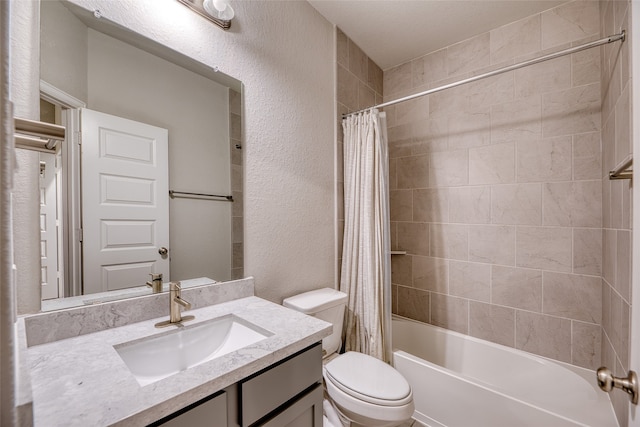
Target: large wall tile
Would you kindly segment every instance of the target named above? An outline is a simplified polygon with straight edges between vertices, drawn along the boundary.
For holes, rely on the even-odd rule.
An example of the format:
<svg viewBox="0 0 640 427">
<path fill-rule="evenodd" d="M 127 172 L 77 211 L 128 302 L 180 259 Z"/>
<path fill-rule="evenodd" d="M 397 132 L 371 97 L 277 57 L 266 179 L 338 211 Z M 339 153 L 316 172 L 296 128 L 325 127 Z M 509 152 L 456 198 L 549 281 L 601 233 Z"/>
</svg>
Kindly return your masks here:
<svg viewBox="0 0 640 427">
<path fill-rule="evenodd" d="M 468 107 L 471 112 L 483 111 L 488 106 L 513 101 L 514 97 L 514 72 L 508 72 L 500 75 L 487 78 L 468 84 L 467 89 L 467 102 Z"/>
<path fill-rule="evenodd" d="M 568 318 L 597 324 L 601 323 L 602 310 L 601 301 L 601 281 L 600 277 L 548 272 L 544 272 L 543 277 L 543 287 L 544 291 L 543 308 L 544 313 L 560 317 Z"/>
<path fill-rule="evenodd" d="M 439 189 L 419 189 L 413 191 L 413 220 L 419 222 L 449 222 L 449 189 L 445 188 Z"/>
<path fill-rule="evenodd" d="M 631 240 L 631 231 L 625 230 L 618 230 L 616 242 L 617 246 L 616 251 L 616 289 L 625 300 L 629 302 L 631 299 L 631 256 L 632 249 Z"/>
<path fill-rule="evenodd" d="M 457 87 L 442 91 L 429 95 L 430 99 L 430 117 L 436 119 L 446 119 L 462 112 L 470 112 L 469 105 L 469 87 L 464 85 Z"/>
<path fill-rule="evenodd" d="M 412 221 L 413 197 L 413 190 L 392 190 L 389 192 L 390 214 L 390 221 Z"/>
<path fill-rule="evenodd" d="M 543 186 L 543 224 L 549 226 L 586 227 L 602 227 L 602 208 L 601 181 L 575 181 L 573 182 L 548 183 Z"/>
<path fill-rule="evenodd" d="M 344 67 L 338 64 L 337 77 L 337 86 L 338 102 L 339 102 L 347 107 L 349 111 L 355 111 L 358 107 L 358 82 L 357 77 Z"/>
<path fill-rule="evenodd" d="M 419 255 L 429 256 L 429 223 L 411 223 L 399 222 L 397 225 L 397 243 L 399 250 L 407 251 L 408 254 Z"/>
<path fill-rule="evenodd" d="M 543 101 L 542 106 L 542 125 L 544 137 L 549 137 L 579 133 L 591 132 L 600 130 L 601 125 L 600 108 L 600 83 L 572 88 L 564 91 L 542 94 Z"/>
<path fill-rule="evenodd" d="M 446 78 L 448 75 L 447 62 L 447 49 L 442 49 L 416 59 L 412 60 L 412 86 L 417 87 L 422 86 L 428 83 L 440 80 Z"/>
<path fill-rule="evenodd" d="M 515 182 L 515 145 L 512 143 L 499 144 L 469 149 L 469 184 L 473 185 L 482 184 L 502 184 Z"/>
<path fill-rule="evenodd" d="M 560 181 L 570 180 L 572 176 L 571 164 L 572 148 L 572 142 L 571 137 L 561 137 L 537 140 L 527 140 L 519 141 L 517 145 L 517 182 L 537 182 Z"/>
<path fill-rule="evenodd" d="M 600 179 L 602 177 L 601 168 L 600 133 L 597 132 L 575 135 L 573 137 L 573 179 L 578 180 Z"/>
<path fill-rule="evenodd" d="M 411 61 L 387 70 L 385 70 L 383 77 L 383 92 L 385 97 L 390 95 L 409 90 L 411 87 L 411 78 L 412 70 Z"/>
<path fill-rule="evenodd" d="M 430 255 L 434 257 L 461 260 L 467 260 L 468 256 L 468 225 L 446 224 L 431 224 L 430 233 Z"/>
<path fill-rule="evenodd" d="M 631 143 L 631 124 L 630 126 L 631 116 L 630 85 L 626 85 L 622 91 L 621 95 L 615 107 L 616 111 L 615 114 L 615 162 L 617 164 L 623 161 L 632 150 Z"/>
<path fill-rule="evenodd" d="M 468 322 L 469 300 L 433 293 L 431 295 L 431 323 L 435 325 L 466 334 L 469 328 Z"/>
<path fill-rule="evenodd" d="M 515 227 L 511 226 L 479 225 L 469 225 L 469 260 L 472 261 L 490 263 L 504 265 L 514 265 L 515 261 L 515 255 L 514 251 L 515 243 Z"/>
<path fill-rule="evenodd" d="M 349 70 L 361 81 L 366 82 L 368 78 L 368 59 L 365 53 L 351 40 L 349 40 Z"/>
<path fill-rule="evenodd" d="M 389 155 L 390 159 L 409 156 L 412 154 L 412 146 L 414 145 L 413 130 L 411 123 L 388 128 L 388 133 Z"/>
<path fill-rule="evenodd" d="M 376 103 L 376 95 L 373 89 L 370 88 L 367 84 L 363 82 L 359 82 L 358 89 L 358 108 L 359 110 L 374 106 Z"/>
<path fill-rule="evenodd" d="M 383 72 L 381 68 L 370 59 L 368 59 L 368 71 L 367 82 L 370 87 L 378 94 L 383 94 Z"/>
<path fill-rule="evenodd" d="M 522 350 L 569 363 L 571 359 L 571 320 L 534 313 L 522 311 L 516 311 L 516 348 Z"/>
<path fill-rule="evenodd" d="M 449 117 L 448 122 L 448 137 L 449 149 L 453 150 L 486 145 L 490 144 L 491 138 L 490 129 L 491 119 L 489 111 L 465 112 L 459 112 Z"/>
<path fill-rule="evenodd" d="M 421 120 L 412 124 L 415 144 L 411 153 L 415 155 L 448 150 L 448 146 L 449 136 L 448 132 L 449 120 L 445 118 L 434 119 L 431 115 L 428 119 Z"/>
<path fill-rule="evenodd" d="M 419 98 L 401 103 L 396 105 L 396 125 L 400 125 L 408 123 L 417 122 L 428 119 L 429 117 L 429 96 L 425 96 Z"/>
<path fill-rule="evenodd" d="M 517 98 L 527 97 L 533 95 L 569 89 L 572 85 L 572 77 L 571 56 L 565 56 L 553 60 L 522 68 L 515 71 L 515 94 Z"/>
<path fill-rule="evenodd" d="M 542 13 L 542 48 L 544 49 L 599 34 L 600 29 L 599 24 L 599 13 L 598 4 L 593 1 L 572 1 L 563 5 Z"/>
<path fill-rule="evenodd" d="M 491 295 L 491 302 L 497 304 L 520 309 L 538 312 L 542 312 L 542 271 L 536 270 L 510 267 L 492 266 Z"/>
<path fill-rule="evenodd" d="M 412 286 L 413 281 L 412 270 L 412 262 L 413 256 L 409 255 L 403 255 L 399 256 L 391 256 L 391 279 L 393 284 L 408 286 Z"/>
<path fill-rule="evenodd" d="M 445 259 L 421 256 L 415 256 L 413 259 L 413 287 L 436 292 L 444 293 L 448 293 L 448 263 Z"/>
<path fill-rule="evenodd" d="M 535 15 L 498 28 L 490 32 L 490 47 L 491 63 L 493 64 L 512 59 L 523 54 L 532 53 L 540 50 L 541 46 L 541 15 Z"/>
<path fill-rule="evenodd" d="M 489 302 L 491 298 L 491 267 L 487 264 L 473 263 L 457 261 L 450 261 L 449 266 L 449 293 L 452 295 L 479 301 Z"/>
<path fill-rule="evenodd" d="M 397 302 L 398 306 L 397 311 L 398 315 L 426 323 L 429 323 L 430 319 L 430 293 L 426 291 L 406 287 L 402 286 L 398 286 Z"/>
<path fill-rule="evenodd" d="M 517 140 L 533 140 L 540 139 L 542 135 L 541 117 L 541 97 L 538 95 L 496 105 L 491 107 L 491 137 L 492 143 L 496 143 Z"/>
<path fill-rule="evenodd" d="M 515 310 L 504 307 L 472 301 L 469 301 L 469 334 L 475 337 L 491 341 L 503 345 L 511 347 L 515 347 Z"/>
<path fill-rule="evenodd" d="M 588 369 L 595 370 L 601 366 L 601 326 L 587 323 L 572 321 L 572 358 L 571 363 Z"/>
<path fill-rule="evenodd" d="M 447 48 L 447 67 L 449 76 L 459 75 L 490 65 L 490 37 L 488 32 L 453 45 Z"/>
<path fill-rule="evenodd" d="M 592 49 L 579 52 L 571 55 L 572 65 L 572 86 L 580 86 L 592 83 L 600 82 L 601 75 L 600 70 L 600 53 L 598 49 Z"/>
<path fill-rule="evenodd" d="M 430 166 L 428 155 L 423 155 L 421 156 L 407 157 L 399 158 L 397 162 L 397 183 L 398 189 L 406 189 L 425 188 L 429 187 Z"/>
<path fill-rule="evenodd" d="M 577 274 L 587 274 L 600 276 L 602 272 L 602 232 L 600 228 L 587 229 L 575 228 L 573 232 L 573 272 Z"/>
<path fill-rule="evenodd" d="M 517 228 L 516 247 L 517 259 L 516 263 L 518 267 L 536 268 L 554 271 L 567 272 L 572 272 L 572 232 L 570 228 L 552 227 L 526 227 L 522 226 Z"/>
<path fill-rule="evenodd" d="M 449 196 L 450 222 L 456 223 L 479 224 L 486 224 L 490 223 L 491 206 L 491 192 L 489 187 L 482 186 L 480 187 L 458 187 L 449 189 Z"/>
<path fill-rule="evenodd" d="M 456 186 L 468 184 L 468 154 L 466 150 L 457 150 L 459 151 L 431 153 L 431 163 L 429 181 L 431 187 Z"/>
<path fill-rule="evenodd" d="M 341 65 L 347 69 L 349 65 L 349 39 L 345 34 L 340 28 L 336 28 L 337 61 L 337 63 Z"/>
<path fill-rule="evenodd" d="M 518 225 L 542 225 L 542 189 L 541 184 L 533 183 L 535 184 L 519 184 L 497 185 L 491 187 L 491 222 L 495 224 Z"/>
<path fill-rule="evenodd" d="M 617 231 L 609 229 L 602 229 L 603 236 L 602 241 L 603 248 L 602 257 L 602 276 L 608 284 L 615 288 L 616 280 L 616 276 L 617 238 Z"/>
</svg>

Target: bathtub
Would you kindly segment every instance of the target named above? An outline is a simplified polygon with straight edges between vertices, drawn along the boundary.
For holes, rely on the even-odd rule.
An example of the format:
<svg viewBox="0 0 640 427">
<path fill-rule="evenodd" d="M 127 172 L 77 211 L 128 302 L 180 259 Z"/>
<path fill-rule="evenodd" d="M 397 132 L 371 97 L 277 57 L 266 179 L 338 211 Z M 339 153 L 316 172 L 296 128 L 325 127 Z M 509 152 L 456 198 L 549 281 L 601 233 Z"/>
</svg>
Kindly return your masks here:
<svg viewBox="0 0 640 427">
<path fill-rule="evenodd" d="M 528 353 L 433 326 L 394 316 L 392 326 L 394 366 L 409 382 L 413 391 L 416 410 L 413 418 L 430 427 L 524 427 L 583 426 L 614 427 L 618 426 L 608 394 L 598 390 L 594 371 L 532 355 Z"/>
</svg>

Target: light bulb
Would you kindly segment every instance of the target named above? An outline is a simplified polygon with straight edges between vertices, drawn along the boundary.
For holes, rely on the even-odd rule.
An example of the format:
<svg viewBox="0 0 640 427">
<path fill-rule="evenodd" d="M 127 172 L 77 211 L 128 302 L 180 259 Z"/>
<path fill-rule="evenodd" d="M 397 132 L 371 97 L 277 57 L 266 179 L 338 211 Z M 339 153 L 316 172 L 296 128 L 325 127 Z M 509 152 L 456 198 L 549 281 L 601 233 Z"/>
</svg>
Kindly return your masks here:
<svg viewBox="0 0 640 427">
<path fill-rule="evenodd" d="M 214 17 L 222 20 L 229 21 L 235 16 L 233 8 L 229 4 L 229 0 L 204 0 L 203 7 L 207 13 Z"/>
</svg>

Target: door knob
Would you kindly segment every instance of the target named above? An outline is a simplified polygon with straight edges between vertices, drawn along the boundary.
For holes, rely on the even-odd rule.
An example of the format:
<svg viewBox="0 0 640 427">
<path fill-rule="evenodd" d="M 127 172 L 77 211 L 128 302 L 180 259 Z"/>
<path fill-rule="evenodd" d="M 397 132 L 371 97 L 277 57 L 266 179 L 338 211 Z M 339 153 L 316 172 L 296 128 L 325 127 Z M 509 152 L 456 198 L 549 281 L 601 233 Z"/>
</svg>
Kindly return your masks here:
<svg viewBox="0 0 640 427">
<path fill-rule="evenodd" d="M 600 367 L 597 371 L 597 381 L 599 386 L 603 391 L 608 392 L 612 391 L 615 388 L 620 388 L 630 395 L 630 398 L 633 404 L 638 405 L 638 381 L 636 373 L 633 371 L 629 371 L 626 378 L 619 377 L 615 377 L 609 369 L 605 367 Z"/>
<path fill-rule="evenodd" d="M 158 253 L 163 256 L 167 255 L 168 253 L 168 249 L 165 247 L 161 247 L 160 249 L 159 247 Z"/>
</svg>

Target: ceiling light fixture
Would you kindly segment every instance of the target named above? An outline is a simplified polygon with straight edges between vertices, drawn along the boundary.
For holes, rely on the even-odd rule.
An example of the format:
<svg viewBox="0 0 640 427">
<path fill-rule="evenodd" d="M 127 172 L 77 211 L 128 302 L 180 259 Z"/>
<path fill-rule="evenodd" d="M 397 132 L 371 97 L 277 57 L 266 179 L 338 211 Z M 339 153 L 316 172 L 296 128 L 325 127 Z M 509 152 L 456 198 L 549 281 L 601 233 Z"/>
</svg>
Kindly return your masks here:
<svg viewBox="0 0 640 427">
<path fill-rule="evenodd" d="M 231 21 L 236 13 L 230 5 L 230 0 L 177 0 L 205 18 L 217 25 L 224 30 L 228 30 L 231 26 Z"/>
</svg>

